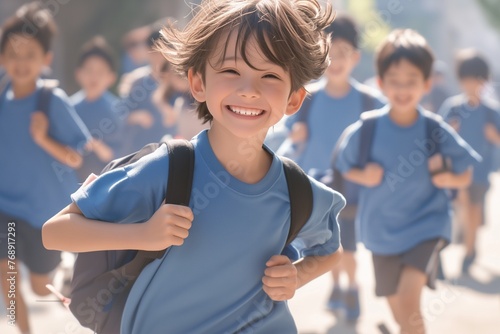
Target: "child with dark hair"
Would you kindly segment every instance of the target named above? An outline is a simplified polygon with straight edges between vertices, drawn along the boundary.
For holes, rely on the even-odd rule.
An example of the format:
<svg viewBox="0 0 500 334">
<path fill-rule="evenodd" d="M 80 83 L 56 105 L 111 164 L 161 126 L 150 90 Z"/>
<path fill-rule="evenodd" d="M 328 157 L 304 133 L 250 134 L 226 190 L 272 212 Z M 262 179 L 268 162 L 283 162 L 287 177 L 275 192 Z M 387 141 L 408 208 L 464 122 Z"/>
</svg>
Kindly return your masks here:
<svg viewBox="0 0 500 334">
<path fill-rule="evenodd" d="M 358 214 L 356 220 L 357 236 L 372 253 L 376 284 L 375 295 L 386 297 L 394 317 L 401 328 L 402 333 L 425 333 L 425 326 L 420 307 L 422 289 L 426 284 L 433 289 L 437 273 L 439 252 L 450 240 L 451 226 L 449 189 L 466 188 L 471 182 L 473 165 L 480 157 L 455 131 L 438 116 L 421 108 L 418 103 L 431 86 L 430 78 L 433 60 L 433 54 L 425 39 L 414 30 L 394 30 L 378 48 L 376 59 L 378 84 L 390 103 L 381 109 L 366 113 L 354 124 L 347 129 L 340 143 L 336 166 L 343 174 L 345 178 L 363 186 L 360 193 Z M 368 162 L 361 162 L 361 153 L 368 148 Z M 451 161 L 451 167 L 445 168 L 444 160 Z M 366 135 L 370 126 L 371 136 Z"/>
<path fill-rule="evenodd" d="M 495 146 L 500 146 L 500 119 L 499 106 L 495 102 L 482 97 L 482 91 L 490 76 L 488 64 L 483 56 L 473 49 L 460 50 L 457 57 L 456 71 L 463 93 L 448 99 L 443 105 L 439 112 L 452 127 L 482 156 L 483 161 L 475 163 L 472 184 L 466 189 L 460 192 L 457 201 L 458 218 L 462 221 L 464 230 L 465 256 L 462 263 L 462 273 L 467 274 L 477 255 L 476 246 L 477 232 L 484 219 L 484 213 L 485 197 L 490 186 L 489 175 L 493 170 L 493 155 Z"/>
<path fill-rule="evenodd" d="M 167 182 L 169 156 L 165 145 L 136 163 L 107 172 L 72 196 L 74 202 L 48 221 L 43 228 L 44 243 L 48 248 L 82 252 L 107 249 L 169 250 L 164 260 L 154 261 L 141 272 L 128 297 L 121 323 L 121 333 L 296 333 L 297 329 L 286 303 L 299 288 L 332 268 L 340 256 L 337 217 L 345 202 L 341 195 L 311 179 L 313 206 L 311 216 L 293 243 L 304 258 L 294 263 L 282 254 L 290 224 L 290 203 L 282 161 L 263 144 L 267 131 L 285 115 L 291 115 L 299 109 L 306 95 L 304 84 L 322 75 L 328 64 L 328 38 L 322 31 L 333 19 L 331 5 L 325 9 L 316 1 L 265 0 L 208 0 L 201 3 L 196 14 L 181 32 L 170 26 L 161 31 L 168 42 L 159 48 L 169 62 L 187 76 L 191 93 L 196 100 L 199 117 L 210 123 L 210 128 L 192 139 L 195 153 L 193 188 L 190 207 L 162 203 Z M 199 198 L 208 196 L 209 205 Z"/>
<path fill-rule="evenodd" d="M 111 49 L 103 37 L 97 36 L 85 44 L 82 48 L 75 73 L 76 79 L 82 90 L 73 95 L 70 99 L 76 111 L 91 133 L 92 138 L 86 146 L 82 165 L 77 171 L 81 181 L 85 180 L 91 173 L 98 174 L 108 162 L 116 156 L 123 138 L 123 121 L 116 110 L 119 99 L 107 90 L 114 84 L 116 79 L 114 55 Z"/>
<path fill-rule="evenodd" d="M 166 135 L 175 136 L 178 130 L 176 120 L 170 121 L 170 116 L 176 117 L 172 114 L 166 115 L 167 119 L 166 123 L 164 111 L 154 100 L 154 95 L 162 82 L 164 75 L 164 71 L 169 65 L 163 56 L 155 47 L 157 43 L 161 40 L 160 25 L 156 23 L 151 25 L 151 33 L 147 40 L 147 45 L 149 49 L 149 65 L 138 69 L 127 75 L 127 80 L 131 81 L 129 90 L 119 105 L 118 112 L 125 120 L 125 131 L 127 135 L 124 139 L 122 153 L 127 154 L 138 150 L 148 143 L 155 142 L 159 142 L 162 137 Z"/>
<path fill-rule="evenodd" d="M 353 79 L 350 75 L 358 63 L 360 58 L 358 29 L 355 22 L 349 15 L 337 15 L 332 24 L 326 28 L 325 32 L 331 35 L 330 55 L 331 63 L 325 73 L 325 79 L 322 83 L 312 85 L 311 95 L 298 113 L 287 119 L 287 124 L 291 129 L 289 137 L 294 147 L 305 147 L 296 161 L 306 172 L 323 174 L 330 166 L 332 152 L 339 137 L 347 127 L 358 120 L 362 112 L 382 107 L 381 97 L 375 91 Z M 348 321 L 356 321 L 360 314 L 360 308 L 358 286 L 356 282 L 356 269 L 357 265 L 355 257 L 356 247 L 354 220 L 356 213 L 355 208 L 358 200 L 359 186 L 346 181 L 342 190 L 347 202 L 347 208 L 343 210 L 339 218 L 342 245 L 344 252 L 342 259 L 339 265 L 332 269 L 334 283 L 327 307 L 334 312 L 344 313 Z M 344 289 L 339 285 L 342 272 L 346 274 L 348 281 L 348 286 Z M 285 142 L 282 148 L 278 149 L 278 154 L 283 153 L 289 143 Z"/>
<path fill-rule="evenodd" d="M 20 285 L 21 280 L 18 274 L 15 298 L 9 295 L 7 273 L 19 272 L 18 261 L 26 265 L 29 271 L 31 286 L 34 292 L 40 295 L 50 294 L 45 285 L 50 283 L 61 259 L 59 252 L 46 250 L 43 246 L 41 238 L 42 223 L 71 201 L 69 195 L 77 189 L 77 179 L 73 169 L 81 166 L 82 158 L 79 151 L 85 144 L 89 136 L 87 130 L 69 103 L 67 96 L 60 88 L 50 88 L 40 77 L 43 68 L 50 65 L 52 59 L 51 42 L 56 28 L 50 13 L 38 1 L 23 6 L 11 17 L 4 22 L 0 39 L 0 62 L 5 70 L 9 80 L 6 87 L 0 93 L 0 155 L 2 159 L 0 166 L 0 258 L 1 288 L 4 305 L 15 305 L 15 322 L 22 333 L 30 333 L 28 312 Z"/>
</svg>

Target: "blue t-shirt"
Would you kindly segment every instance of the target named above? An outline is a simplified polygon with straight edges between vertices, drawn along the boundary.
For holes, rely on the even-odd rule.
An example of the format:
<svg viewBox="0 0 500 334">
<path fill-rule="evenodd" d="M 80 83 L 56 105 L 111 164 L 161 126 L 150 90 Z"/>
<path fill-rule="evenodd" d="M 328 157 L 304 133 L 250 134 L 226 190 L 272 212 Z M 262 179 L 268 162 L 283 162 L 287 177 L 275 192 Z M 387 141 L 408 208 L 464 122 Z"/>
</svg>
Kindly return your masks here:
<svg viewBox="0 0 500 334">
<path fill-rule="evenodd" d="M 488 101 L 484 101 L 476 107 L 469 106 L 464 95 L 459 95 L 446 100 L 439 112 L 447 122 L 459 122 L 459 127 L 458 134 L 476 151 L 482 156 L 483 160 L 474 164 L 474 170 L 473 183 L 481 185 L 489 185 L 488 175 L 493 169 L 493 161 L 494 145 L 487 140 L 484 133 L 484 128 L 487 123 L 490 123 L 496 127 L 497 131 L 500 131 L 500 114 L 498 108 Z"/>
<path fill-rule="evenodd" d="M 124 139 L 122 150 L 122 156 L 138 150 L 148 143 L 159 142 L 163 136 L 168 134 L 175 136 L 177 132 L 177 126 L 165 127 L 163 124 L 163 117 L 160 111 L 152 99 L 154 93 L 159 86 L 157 81 L 149 71 L 143 76 L 135 80 L 132 84 L 128 95 L 119 103 L 118 110 L 119 115 L 126 119 L 131 113 L 139 111 L 146 111 L 153 117 L 153 125 L 149 128 L 144 128 L 139 125 L 133 125 L 125 124 L 125 131 L 127 135 Z"/>
<path fill-rule="evenodd" d="M 380 115 L 376 122 L 374 136 L 371 146 L 370 161 L 379 164 L 384 170 L 382 184 L 371 188 L 365 187 L 361 189 L 356 222 L 357 237 L 373 253 L 382 255 L 399 254 L 426 240 L 434 238 L 443 238 L 449 241 L 451 232 L 450 201 L 445 191 L 434 186 L 431 181 L 431 177 L 428 167 L 427 149 L 435 142 L 439 140 L 442 154 L 451 160 L 453 173 L 463 173 L 481 158 L 447 123 L 440 119 L 441 131 L 436 135 L 433 143 L 428 142 L 426 132 L 426 122 L 423 115 L 426 111 L 419 111 L 419 117 L 412 125 L 405 127 L 395 124 L 389 116 L 389 105 L 377 111 Z M 348 133 L 340 145 L 340 151 L 336 166 L 343 174 L 357 166 L 359 157 L 360 134 L 361 120 L 347 129 Z"/>
<path fill-rule="evenodd" d="M 44 222 L 64 207 L 70 203 L 70 194 L 77 189 L 77 178 L 74 170 L 56 160 L 34 142 L 30 133 L 31 118 L 37 107 L 40 88 L 43 83 L 39 79 L 36 91 L 25 98 L 15 99 L 10 87 L 0 100 L 0 155 L 2 159 L 0 166 L 0 211 L 27 221 L 36 228 L 41 228 Z M 60 143 L 71 147 L 81 152 L 85 144 L 90 136 L 85 126 L 70 104 L 66 95 L 61 89 L 56 88 L 53 92 L 49 109 L 49 136 Z"/>
<path fill-rule="evenodd" d="M 307 122 L 309 131 L 307 144 L 302 155 L 296 160 L 302 169 L 308 172 L 315 170 L 323 172 L 331 168 L 332 158 L 332 153 L 337 142 L 344 130 L 359 119 L 361 113 L 368 110 L 364 110 L 362 93 L 360 91 L 360 83 L 352 79 L 350 83 L 351 88 L 348 94 L 340 98 L 336 98 L 328 95 L 324 88 L 315 93 L 311 102 Z M 343 194 L 346 198 L 348 204 L 354 204 L 358 202 L 359 191 L 360 187 L 346 180 L 344 184 Z M 383 107 L 382 101 L 373 95 L 373 108 L 376 109 Z M 287 120 L 289 127 L 299 119 L 296 114 Z"/>
<path fill-rule="evenodd" d="M 362 112 L 368 110 L 363 110 L 363 101 L 362 96 L 357 87 L 360 84 L 353 81 L 351 84 L 351 90 L 344 97 L 336 98 L 331 96 L 323 89 L 314 94 L 309 111 L 307 123 L 309 130 L 307 145 L 302 156 L 297 162 L 303 170 L 308 171 L 313 168 L 322 171 L 324 171 L 331 167 L 332 153 L 334 147 L 343 131 L 350 125 L 358 120 Z M 382 102 L 374 98 L 374 109 L 382 108 Z M 289 126 L 294 123 L 294 118 L 290 118 Z"/>
<path fill-rule="evenodd" d="M 120 116 L 116 110 L 119 99 L 110 92 L 106 92 L 100 97 L 93 101 L 88 101 L 85 97 L 84 91 L 79 91 L 69 98 L 79 116 L 85 124 L 93 138 L 101 140 L 112 149 L 116 157 L 118 154 L 124 135 L 123 129 L 124 119 Z M 77 174 L 82 182 L 91 173 L 99 174 L 107 163 L 102 161 L 95 153 L 86 151 L 83 156 L 84 158 L 82 166 L 77 170 Z"/>
<path fill-rule="evenodd" d="M 208 141 L 207 132 L 203 131 L 191 141 L 195 146 L 195 167 L 190 206 L 194 214 L 194 221 L 188 237 L 181 247 L 171 247 L 163 260 L 156 260 L 143 270 L 129 295 L 122 319 L 122 334 L 135 333 L 228 333 L 254 331 L 265 333 L 296 333 L 296 327 L 285 302 L 274 302 L 261 290 L 266 261 L 272 256 L 281 253 L 287 237 L 290 223 L 290 208 L 288 192 L 282 162 L 274 155 L 270 169 L 264 178 L 256 184 L 248 184 L 240 181 L 230 175 L 217 159 Z M 168 173 L 168 156 L 165 146 L 161 146 L 157 151 L 131 165 L 110 171 L 102 176 L 87 188 L 76 192 L 72 197 L 85 216 L 95 219 L 121 223 L 143 222 L 150 218 L 163 201 Z M 301 252 L 303 256 L 332 254 L 339 248 L 339 233 L 337 217 L 345 202 L 341 195 L 311 179 L 314 199 L 313 211 L 310 219 L 300 232 L 294 244 Z"/>
</svg>

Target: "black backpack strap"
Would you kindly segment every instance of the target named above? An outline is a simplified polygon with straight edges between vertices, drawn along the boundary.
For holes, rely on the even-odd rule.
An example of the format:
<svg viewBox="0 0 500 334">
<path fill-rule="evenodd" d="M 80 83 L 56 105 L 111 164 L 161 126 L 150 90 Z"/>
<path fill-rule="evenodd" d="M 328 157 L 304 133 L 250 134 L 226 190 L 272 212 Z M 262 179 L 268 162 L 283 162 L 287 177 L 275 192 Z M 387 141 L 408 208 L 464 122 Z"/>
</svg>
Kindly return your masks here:
<svg viewBox="0 0 500 334">
<path fill-rule="evenodd" d="M 440 141 L 433 139 L 436 137 L 436 133 L 441 127 L 439 123 L 438 116 L 431 114 L 427 113 L 423 113 L 425 121 L 426 133 L 426 138 L 429 143 L 433 143 L 432 149 L 428 150 L 427 154 L 429 158 L 436 154 L 441 154 L 442 159 L 442 163 L 443 169 L 439 170 L 432 173 L 435 174 L 445 171 L 449 170 L 450 168 L 446 159 L 441 153 L 442 152 L 441 145 Z"/>
<path fill-rule="evenodd" d="M 313 207 L 313 198 L 312 187 L 309 178 L 296 163 L 289 159 L 284 157 L 280 157 L 283 163 L 285 176 L 287 181 L 288 190 L 290 199 L 291 219 L 290 228 L 285 246 L 289 245 L 296 237 L 302 228 L 307 222 L 311 215 Z"/>
<path fill-rule="evenodd" d="M 49 116 L 50 106 L 51 100 L 53 93 L 53 91 L 57 84 L 57 81 L 51 80 L 48 80 L 44 81 L 43 85 L 40 90 L 38 99 L 37 104 L 37 109 L 35 110 L 43 112 L 48 118 Z"/>
<path fill-rule="evenodd" d="M 376 99 L 372 93 L 370 93 L 369 89 L 362 85 L 360 85 L 355 88 L 360 92 L 362 101 L 362 112 L 374 110 L 376 106 Z"/>
<path fill-rule="evenodd" d="M 378 118 L 378 113 L 373 115 L 362 115 L 361 119 L 362 123 L 360 129 L 359 155 L 358 166 L 356 166 L 363 169 L 370 160 L 370 155 L 374 137 L 375 134 L 376 122 Z"/>
<path fill-rule="evenodd" d="M 188 206 L 190 199 L 194 173 L 194 147 L 189 141 L 182 139 L 174 139 L 166 142 L 169 158 L 169 169 L 167 186 L 165 198 L 165 204 L 174 204 Z M 137 256 L 144 256 L 152 260 L 146 263 L 145 263 L 143 267 L 154 259 L 163 257 L 165 250 L 159 251 L 139 251 Z"/>
<path fill-rule="evenodd" d="M 171 204 L 188 205 L 191 193 L 194 170 L 194 149 L 191 143 L 186 140 L 177 139 L 166 142 L 169 156 L 169 169 L 167 186 L 165 199 L 165 203 Z M 165 250 L 155 251 L 142 251 L 141 249 L 133 259 L 122 267 L 123 272 L 131 276 L 136 276 L 141 272 L 144 267 L 155 259 L 163 257 Z"/>
</svg>

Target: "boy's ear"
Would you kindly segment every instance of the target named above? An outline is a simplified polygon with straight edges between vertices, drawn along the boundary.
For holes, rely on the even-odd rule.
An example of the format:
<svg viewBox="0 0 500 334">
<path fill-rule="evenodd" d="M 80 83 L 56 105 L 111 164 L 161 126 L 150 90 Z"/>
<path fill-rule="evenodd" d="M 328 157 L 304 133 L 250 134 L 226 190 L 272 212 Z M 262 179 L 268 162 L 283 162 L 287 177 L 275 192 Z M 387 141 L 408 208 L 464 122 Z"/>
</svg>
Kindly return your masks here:
<svg viewBox="0 0 500 334">
<path fill-rule="evenodd" d="M 430 92 L 433 86 L 434 82 L 435 81 L 431 78 L 433 77 L 428 77 L 430 78 L 426 79 L 425 84 L 425 92 L 426 94 Z"/>
<path fill-rule="evenodd" d="M 188 74 L 188 79 L 189 87 L 193 97 L 199 102 L 205 102 L 206 100 L 206 95 L 205 88 L 203 80 L 201 73 L 197 72 L 196 73 L 192 70 L 194 69 L 189 69 Z"/>
<path fill-rule="evenodd" d="M 44 64 L 45 66 L 50 67 L 52 63 L 53 59 L 53 53 L 50 51 L 48 51 L 45 55 Z"/>
<path fill-rule="evenodd" d="M 286 115 L 292 115 L 297 112 L 300 108 L 304 100 L 307 95 L 307 93 L 304 87 L 302 87 L 297 90 L 292 92 L 289 98 L 287 108 L 285 112 Z"/>
</svg>

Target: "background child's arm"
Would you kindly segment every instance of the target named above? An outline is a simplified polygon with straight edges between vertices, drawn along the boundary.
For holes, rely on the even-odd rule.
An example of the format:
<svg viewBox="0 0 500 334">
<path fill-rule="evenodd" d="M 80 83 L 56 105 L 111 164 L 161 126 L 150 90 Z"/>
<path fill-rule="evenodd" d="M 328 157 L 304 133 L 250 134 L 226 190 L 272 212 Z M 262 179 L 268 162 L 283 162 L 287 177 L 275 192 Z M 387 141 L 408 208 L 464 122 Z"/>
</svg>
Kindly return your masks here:
<svg viewBox="0 0 500 334">
<path fill-rule="evenodd" d="M 484 131 L 486 139 L 492 144 L 498 146 L 500 146 L 500 133 L 497 129 L 495 125 L 488 123 L 485 126 Z"/>
<path fill-rule="evenodd" d="M 294 296 L 296 290 L 314 279 L 331 270 L 335 264 L 337 264 L 342 254 L 342 247 L 339 250 L 329 255 L 323 256 L 308 256 L 296 263 L 294 265 L 288 257 L 281 255 L 273 256 L 266 264 L 267 268 L 264 273 L 263 281 L 263 289 L 272 300 L 278 301 L 289 300 Z"/>
<path fill-rule="evenodd" d="M 35 112 L 32 116 L 30 130 L 34 142 L 38 145 L 50 155 L 60 162 L 72 168 L 79 168 L 81 165 L 83 160 L 80 154 L 68 146 L 64 145 L 53 139 L 48 134 L 49 123 L 46 116 L 41 112 Z"/>
<path fill-rule="evenodd" d="M 86 147 L 88 150 L 93 151 L 102 162 L 108 162 L 112 160 L 114 156 L 114 153 L 112 149 L 106 144 L 101 140 L 93 138 L 87 143 Z"/>
<path fill-rule="evenodd" d="M 383 178 L 384 172 L 383 168 L 379 165 L 375 163 L 368 163 L 364 169 L 354 168 L 351 169 L 342 175 L 347 179 L 352 182 L 362 185 L 366 187 L 373 187 L 377 186 L 382 182 Z"/>
<path fill-rule="evenodd" d="M 437 188 L 446 189 L 462 189 L 467 187 L 471 184 L 473 175 L 473 169 L 469 167 L 465 172 L 457 174 L 448 171 L 436 174 L 432 178 L 432 182 Z"/>
</svg>

